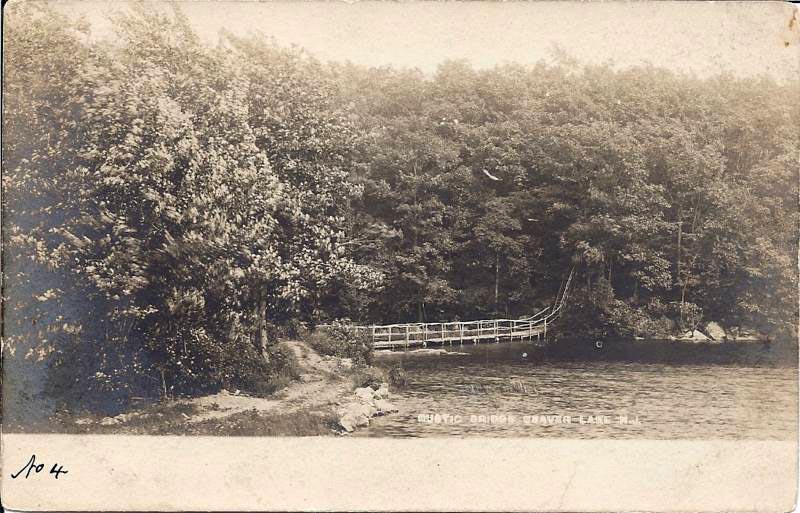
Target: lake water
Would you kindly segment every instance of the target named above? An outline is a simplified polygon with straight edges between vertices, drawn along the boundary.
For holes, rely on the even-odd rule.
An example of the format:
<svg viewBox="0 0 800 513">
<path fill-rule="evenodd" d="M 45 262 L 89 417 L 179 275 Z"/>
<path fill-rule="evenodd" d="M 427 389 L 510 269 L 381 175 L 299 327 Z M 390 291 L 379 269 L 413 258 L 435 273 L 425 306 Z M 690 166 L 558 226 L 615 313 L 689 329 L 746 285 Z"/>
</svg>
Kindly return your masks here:
<svg viewBox="0 0 800 513">
<path fill-rule="evenodd" d="M 393 392 L 391 400 L 401 412 L 373 419 L 369 427 L 357 431 L 357 436 L 403 437 L 452 436 L 686 439 L 738 439 L 791 440 L 797 437 L 797 356 L 793 351 L 764 347 L 759 344 L 727 344 L 723 346 L 662 342 L 620 342 L 597 349 L 588 343 L 573 347 L 557 344 L 542 348 L 523 342 L 444 347 L 445 355 L 409 351 L 379 354 L 376 364 L 388 366 L 402 365 L 411 383 L 405 390 Z"/>
</svg>

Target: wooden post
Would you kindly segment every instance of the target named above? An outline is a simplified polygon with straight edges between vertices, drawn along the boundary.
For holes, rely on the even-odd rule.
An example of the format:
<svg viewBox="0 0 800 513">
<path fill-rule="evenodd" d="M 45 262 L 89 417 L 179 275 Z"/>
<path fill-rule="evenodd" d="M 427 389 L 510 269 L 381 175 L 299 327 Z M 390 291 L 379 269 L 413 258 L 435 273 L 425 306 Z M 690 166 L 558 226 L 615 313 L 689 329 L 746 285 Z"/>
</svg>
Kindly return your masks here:
<svg viewBox="0 0 800 513">
<path fill-rule="evenodd" d="M 495 320 L 493 321 L 493 325 L 495 341 L 497 343 L 499 342 L 498 331 L 498 322 L 499 321 Z"/>
<path fill-rule="evenodd" d="M 409 327 L 407 324 L 405 327 L 405 344 L 407 348 L 408 348 L 410 344 L 409 333 Z"/>
<path fill-rule="evenodd" d="M 458 327 L 459 327 L 460 339 L 460 345 L 463 345 L 464 332 L 464 328 L 463 323 L 459 322 Z"/>
</svg>

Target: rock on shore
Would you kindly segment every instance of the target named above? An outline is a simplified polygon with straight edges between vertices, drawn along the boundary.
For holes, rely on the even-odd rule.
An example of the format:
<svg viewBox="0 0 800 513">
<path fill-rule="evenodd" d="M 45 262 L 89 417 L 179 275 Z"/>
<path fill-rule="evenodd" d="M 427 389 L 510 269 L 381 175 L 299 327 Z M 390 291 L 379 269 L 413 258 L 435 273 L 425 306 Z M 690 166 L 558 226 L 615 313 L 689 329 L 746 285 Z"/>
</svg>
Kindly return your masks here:
<svg viewBox="0 0 800 513">
<path fill-rule="evenodd" d="M 353 432 L 357 427 L 363 427 L 369 425 L 370 419 L 377 416 L 399 411 L 392 403 L 387 400 L 389 393 L 387 383 L 383 383 L 376 389 L 369 387 L 358 388 L 354 391 L 353 400 L 342 405 L 337 411 L 338 422 L 342 430 L 342 434 Z"/>
<path fill-rule="evenodd" d="M 704 329 L 696 329 L 692 331 L 688 331 L 678 336 L 671 336 L 670 339 L 675 341 L 690 342 L 720 343 L 727 342 L 750 342 L 763 341 L 766 337 L 751 330 L 726 330 L 717 322 L 711 321 L 706 324 Z"/>
</svg>

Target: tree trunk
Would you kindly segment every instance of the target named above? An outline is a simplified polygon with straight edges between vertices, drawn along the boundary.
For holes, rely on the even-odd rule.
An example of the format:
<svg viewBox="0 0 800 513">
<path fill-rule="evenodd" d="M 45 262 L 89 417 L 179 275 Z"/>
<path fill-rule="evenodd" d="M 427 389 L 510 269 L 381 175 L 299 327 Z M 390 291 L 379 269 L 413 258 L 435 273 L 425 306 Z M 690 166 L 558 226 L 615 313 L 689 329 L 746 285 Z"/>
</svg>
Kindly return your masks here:
<svg viewBox="0 0 800 513">
<path fill-rule="evenodd" d="M 495 313 L 495 317 L 497 317 L 499 310 L 499 254 L 500 253 L 496 252 L 495 267 L 495 282 L 494 297 Z"/>
<path fill-rule="evenodd" d="M 165 377 L 165 373 L 163 367 L 161 370 L 162 387 L 163 391 L 163 396 L 165 399 L 168 398 L 168 392 Z"/>
<path fill-rule="evenodd" d="M 682 286 L 681 295 L 681 319 L 683 319 L 682 313 L 689 281 L 688 270 L 687 275 Z M 689 271 L 693 267 L 696 260 L 696 255 L 694 256 L 689 264 Z"/>
<path fill-rule="evenodd" d="M 682 285 L 681 271 L 682 245 L 682 208 L 679 207 L 677 216 L 678 228 L 677 238 L 676 259 L 676 280 L 679 286 Z M 684 324 L 683 313 L 683 298 L 682 296 L 679 311 L 680 321 L 680 325 L 682 328 Z"/>
<path fill-rule="evenodd" d="M 696 260 L 697 254 L 692 257 L 692 261 L 688 264 L 686 274 L 681 277 L 681 254 L 682 250 L 681 246 L 682 234 L 682 222 L 679 214 L 678 248 L 678 279 L 681 287 L 680 306 L 680 321 L 682 326 L 684 322 L 684 306 L 690 274 Z M 696 230 L 699 217 L 699 207 L 696 194 L 692 207 L 692 220 L 690 234 L 693 235 Z"/>
<path fill-rule="evenodd" d="M 267 312 L 267 302 L 263 292 L 259 290 L 255 313 L 256 325 L 256 348 L 267 361 L 268 359 L 268 355 Z"/>
</svg>

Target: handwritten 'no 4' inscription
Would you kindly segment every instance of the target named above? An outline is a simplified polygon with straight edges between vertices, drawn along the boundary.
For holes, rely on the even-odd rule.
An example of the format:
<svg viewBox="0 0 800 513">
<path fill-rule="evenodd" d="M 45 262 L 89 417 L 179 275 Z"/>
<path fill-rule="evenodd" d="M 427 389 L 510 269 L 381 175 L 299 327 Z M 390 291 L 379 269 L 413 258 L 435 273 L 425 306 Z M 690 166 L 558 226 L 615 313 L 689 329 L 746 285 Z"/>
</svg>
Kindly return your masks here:
<svg viewBox="0 0 800 513">
<path fill-rule="evenodd" d="M 23 477 L 26 479 L 30 477 L 33 472 L 34 476 L 42 471 L 45 466 L 43 463 L 37 464 L 35 454 L 33 454 L 25 465 L 18 472 L 11 474 L 11 478 L 15 479 L 19 477 Z M 62 468 L 64 467 L 55 462 L 48 473 L 54 475 L 55 479 L 58 479 L 59 475 L 68 473 L 68 471 Z"/>
</svg>

